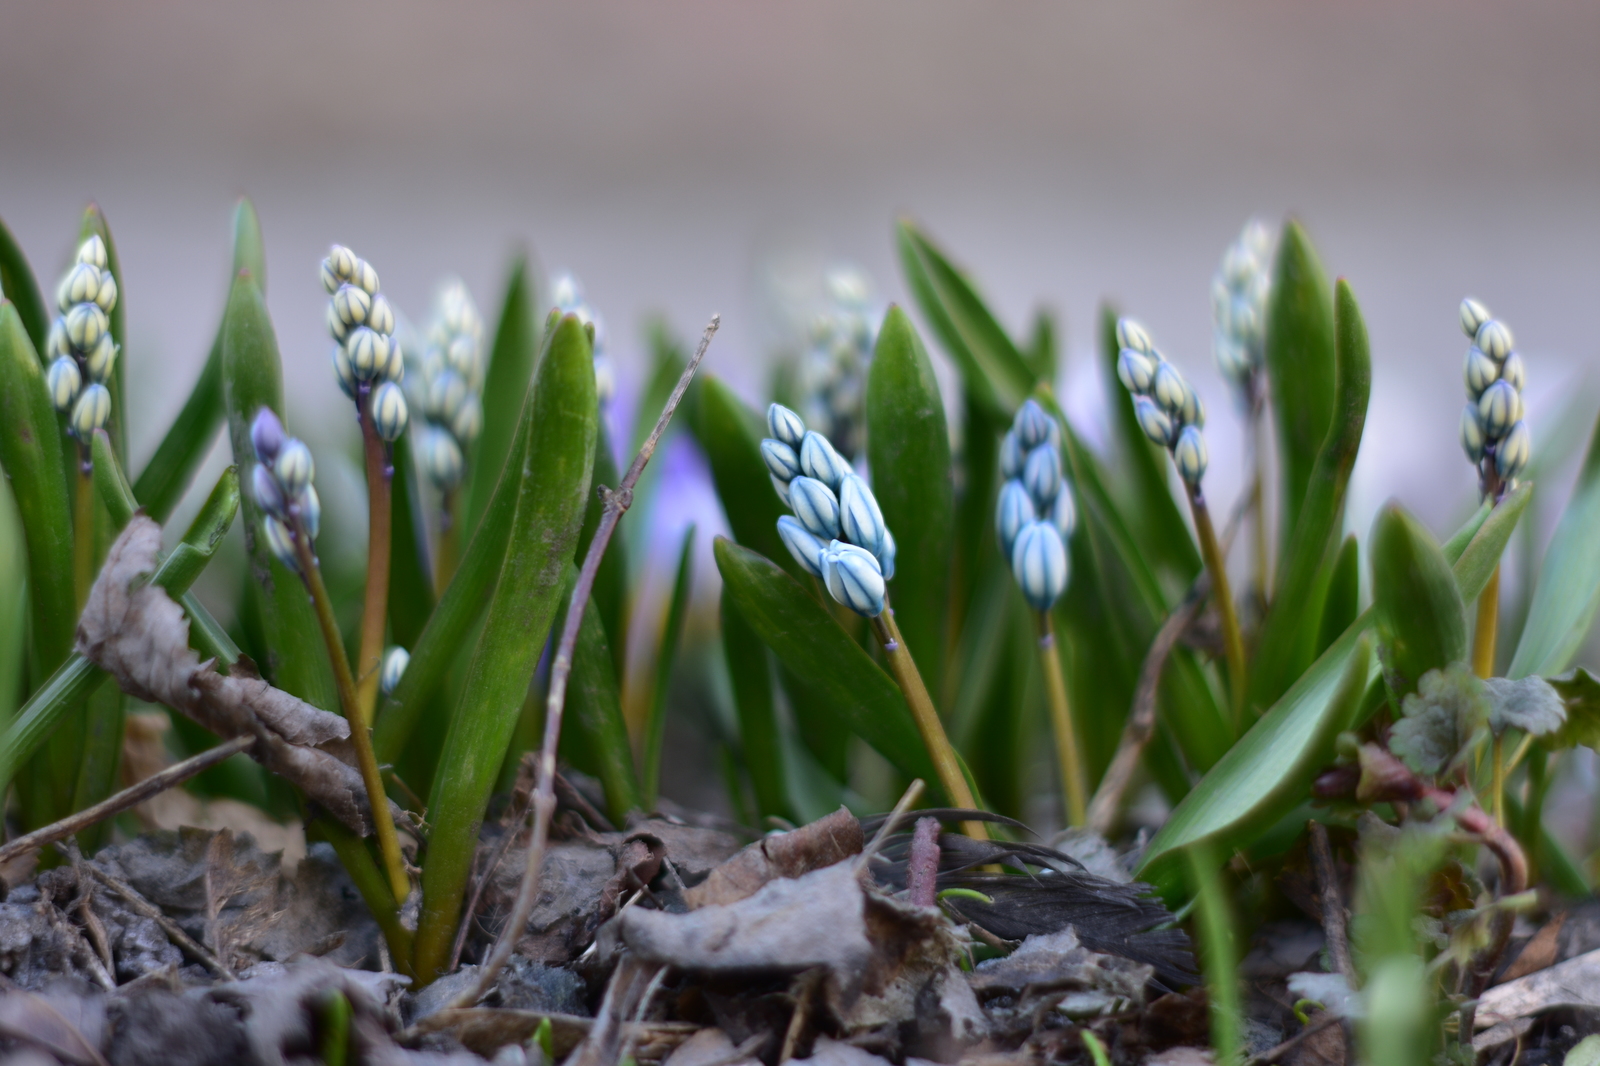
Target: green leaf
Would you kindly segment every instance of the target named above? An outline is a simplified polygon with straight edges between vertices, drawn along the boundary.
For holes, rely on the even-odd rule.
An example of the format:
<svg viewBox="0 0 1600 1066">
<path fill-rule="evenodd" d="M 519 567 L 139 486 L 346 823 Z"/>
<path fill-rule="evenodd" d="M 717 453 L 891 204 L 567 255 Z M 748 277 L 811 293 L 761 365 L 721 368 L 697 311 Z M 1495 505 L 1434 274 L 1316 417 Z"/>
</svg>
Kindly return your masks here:
<svg viewBox="0 0 1600 1066">
<path fill-rule="evenodd" d="M 592 597 L 582 618 L 567 690 L 561 754 L 581 769 L 599 779 L 604 792 L 606 813 L 615 825 L 625 825 L 628 813 L 646 808 L 635 765 L 608 638 Z M 559 633 L 564 624 L 563 615 L 554 631 Z M 576 570 L 572 570 L 569 586 L 576 581 Z"/>
<path fill-rule="evenodd" d="M 97 204 L 91 203 L 85 210 L 80 227 L 79 239 L 80 243 L 93 234 L 99 235 L 105 244 L 107 256 L 107 268 L 117 282 L 118 298 L 109 315 L 109 332 L 122 353 L 114 363 L 108 387 L 112 397 L 112 409 L 108 430 L 117 455 L 122 458 L 127 452 L 126 387 L 127 342 L 126 325 L 127 288 L 115 242 L 103 213 Z"/>
<path fill-rule="evenodd" d="M 144 504 L 147 513 L 158 522 L 165 522 L 188 488 L 192 478 L 205 459 L 224 417 L 222 374 L 223 327 L 220 323 L 200 375 L 182 408 L 134 484 L 134 496 Z M 243 197 L 234 209 L 232 275 L 247 270 L 265 292 L 265 267 L 259 223 L 252 203 Z"/>
<path fill-rule="evenodd" d="M 468 458 L 463 536 L 470 536 L 476 529 L 491 499 L 510 455 L 539 352 L 538 312 L 534 305 L 528 258 L 520 254 L 512 263 L 498 323 L 490 351 L 483 392 L 483 428 Z"/>
<path fill-rule="evenodd" d="M 768 816 L 790 817 L 784 768 L 783 745 L 775 708 L 772 670 L 767 649 L 740 613 L 725 584 L 720 598 L 722 645 L 729 674 L 744 764 L 753 786 L 758 814 L 764 818 Z"/>
<path fill-rule="evenodd" d="M 23 695 L 22 689 L 26 668 L 27 584 L 27 561 L 24 527 L 14 499 L 9 479 L 0 467 L 0 730 L 9 723 Z"/>
<path fill-rule="evenodd" d="M 1387 682 L 1394 702 L 1415 690 L 1424 673 L 1467 658 L 1467 626 L 1463 596 L 1450 565 L 1433 536 L 1424 526 L 1396 503 L 1390 502 L 1380 510 L 1369 539 L 1375 612 Z"/>
<path fill-rule="evenodd" d="M 776 493 L 759 449 L 765 425 L 726 385 L 712 375 L 702 375 L 696 387 L 694 433 L 710 464 L 713 481 L 735 540 L 772 560 L 800 580 L 810 579 L 786 549 L 776 531 L 777 519 L 788 512 Z"/>
<path fill-rule="evenodd" d="M 16 308 L 29 339 L 37 352 L 44 349 L 51 317 L 34 274 L 23 251 L 4 221 L 0 219 L 0 297 L 11 302 Z"/>
<path fill-rule="evenodd" d="M 1600 522 L 1600 423 L 1598 421 L 1573 494 L 1563 513 L 1541 564 L 1528 617 L 1507 675 L 1514 678 L 1559 673 L 1569 665 L 1588 634 L 1600 605 Z"/>
<path fill-rule="evenodd" d="M 557 608 L 589 495 L 598 418 L 591 341 L 576 317 L 568 314 L 557 324 L 533 386 L 525 457 L 519 468 L 516 508 L 504 561 L 489 604 L 483 631 L 471 660 L 457 711 L 451 718 L 428 805 L 433 831 L 423 882 L 423 906 L 417 937 L 416 973 L 424 984 L 443 971 L 460 915 L 462 898 L 475 854 L 481 820 Z"/>
<path fill-rule="evenodd" d="M 1503 499 L 1492 510 L 1480 511 L 1481 521 L 1475 516 L 1476 527 L 1460 548 L 1453 551 L 1451 542 L 1444 546 L 1445 557 L 1457 559 L 1452 566 L 1465 604 L 1474 602 L 1486 586 L 1496 568 L 1507 544 L 1519 521 L 1530 505 L 1534 487 L 1531 482 L 1524 482 L 1518 489 Z"/>
<path fill-rule="evenodd" d="M 626 666 L 628 571 L 625 540 L 614 535 L 596 576 L 592 597 L 601 618 L 613 659 L 613 674 L 618 678 L 625 676 Z M 574 559 L 580 566 L 602 516 L 603 504 L 598 487 L 616 488 L 621 479 L 613 453 L 605 419 L 601 417 L 598 428 L 592 478 L 597 491 L 591 492 Z"/>
<path fill-rule="evenodd" d="M 1270 706 L 1315 657 L 1328 581 L 1332 576 L 1327 564 L 1341 529 L 1345 496 L 1362 437 L 1371 386 L 1371 363 L 1367 333 L 1358 304 L 1347 282 L 1340 278 L 1336 286 L 1333 317 L 1335 377 L 1328 430 L 1310 470 L 1298 516 L 1278 571 L 1272 604 L 1260 628 L 1250 689 L 1250 701 L 1259 708 Z"/>
<path fill-rule="evenodd" d="M 1565 704 L 1555 689 L 1543 678 L 1533 676 L 1515 680 L 1492 677 L 1485 680 L 1490 706 L 1490 727 L 1497 735 L 1512 727 L 1532 736 L 1542 736 L 1556 732 L 1563 726 L 1566 718 Z"/>
<path fill-rule="evenodd" d="M 1315 656 L 1319 656 L 1354 622 L 1360 611 L 1360 574 L 1359 543 L 1352 533 L 1346 537 L 1333 564 L 1323 608 Z"/>
<path fill-rule="evenodd" d="M 1050 311 L 1040 308 L 1035 314 L 1026 345 L 1019 350 L 1025 364 L 1036 380 L 1047 382 L 1056 381 L 1058 371 L 1057 328 L 1055 317 Z"/>
<path fill-rule="evenodd" d="M 897 546 L 896 573 L 889 585 L 896 620 L 921 674 L 935 682 L 944 675 L 946 626 L 954 512 L 952 469 L 948 426 L 932 364 L 906 313 L 892 305 L 882 324 L 868 375 L 866 403 L 868 462 L 873 475 L 873 490 Z"/>
<path fill-rule="evenodd" d="M 1332 291 L 1310 239 L 1298 221 L 1288 220 L 1280 237 L 1269 296 L 1266 323 L 1265 358 L 1278 434 L 1278 456 L 1282 471 L 1280 539 L 1285 559 L 1289 556 L 1303 501 L 1334 415 L 1336 379 L 1335 330 Z"/>
<path fill-rule="evenodd" d="M 718 537 L 713 550 L 727 593 L 751 628 L 784 664 L 826 699 L 849 727 L 902 772 L 929 782 L 937 781 L 904 699 L 895 683 L 842 628 L 825 607 L 773 562 L 726 539 Z"/>
<path fill-rule="evenodd" d="M 393 444 L 390 592 L 388 602 L 389 626 L 393 642 L 409 650 L 419 638 L 435 606 L 434 591 L 427 559 L 426 523 L 409 436 L 403 433 Z"/>
<path fill-rule="evenodd" d="M 970 391 L 964 390 L 961 408 L 961 447 L 955 458 L 961 472 L 956 495 L 949 605 L 952 632 L 962 632 L 968 624 L 968 615 L 984 588 L 984 578 L 999 557 L 993 521 L 999 488 L 999 445 L 1007 423 L 990 414 L 971 399 Z M 955 680 L 946 675 L 946 688 Z"/>
<path fill-rule="evenodd" d="M 1583 667 L 1574 669 L 1549 681 L 1563 703 L 1565 721 L 1561 728 L 1541 741 L 1544 745 L 1553 750 L 1581 745 L 1600 751 L 1600 680 Z"/>
<path fill-rule="evenodd" d="M 1390 750 L 1416 773 L 1435 777 L 1467 760 L 1490 723 L 1492 704 L 1484 685 L 1465 662 L 1455 662 L 1442 669 L 1430 670 L 1421 677 L 1417 692 L 1407 695 L 1402 702 L 1402 717 L 1394 724 L 1388 743 Z"/>
<path fill-rule="evenodd" d="M 897 239 L 908 288 L 933 331 L 961 371 L 970 395 L 993 416 L 1008 419 L 1032 390 L 1037 377 L 966 278 L 913 222 L 902 220 L 897 225 Z"/>
<path fill-rule="evenodd" d="M 257 621 L 264 643 L 266 676 L 281 688 L 327 711 L 339 707 L 328 651 L 322 641 L 310 599 L 300 578 L 281 564 L 267 548 L 261 529 L 262 515 L 252 496 L 243 498 L 244 534 Z M 233 281 L 224 320 L 222 356 L 224 396 L 232 451 L 237 469 L 248 473 L 255 461 L 249 426 L 262 406 L 273 409 L 282 418 L 283 402 L 280 359 L 275 335 L 262 292 L 249 272 L 240 272 Z"/>
<path fill-rule="evenodd" d="M 677 659 L 692 592 L 692 568 L 696 526 L 691 524 L 685 532 L 680 551 L 673 588 L 660 643 L 656 652 L 655 673 L 642 747 L 643 809 L 654 810 L 658 790 L 669 692 L 672 673 Z"/>
</svg>

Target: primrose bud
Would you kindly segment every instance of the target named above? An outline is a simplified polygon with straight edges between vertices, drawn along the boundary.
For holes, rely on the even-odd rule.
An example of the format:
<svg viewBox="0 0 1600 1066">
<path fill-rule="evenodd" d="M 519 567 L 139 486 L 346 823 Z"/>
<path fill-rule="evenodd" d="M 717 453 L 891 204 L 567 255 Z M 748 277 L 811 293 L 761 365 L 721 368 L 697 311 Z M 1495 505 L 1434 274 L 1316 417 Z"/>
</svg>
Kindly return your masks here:
<svg viewBox="0 0 1600 1066">
<path fill-rule="evenodd" d="M 1140 323 L 1130 317 L 1119 318 L 1116 329 L 1117 340 L 1120 348 L 1129 349 L 1148 355 L 1154 352 L 1153 344 L 1148 333 Z"/>
<path fill-rule="evenodd" d="M 50 364 L 46 377 L 46 383 L 53 407 L 59 412 L 65 413 L 71 409 L 78 396 L 82 383 L 82 379 L 77 362 L 70 356 L 57 356 Z"/>
<path fill-rule="evenodd" d="M 403 433 L 408 419 L 407 404 L 400 386 L 387 381 L 375 388 L 370 400 L 370 411 L 374 428 L 381 439 L 391 443 Z"/>
<path fill-rule="evenodd" d="M 852 472 L 842 480 L 839 496 L 840 526 L 844 539 L 867 550 L 875 556 L 880 554 L 887 529 L 881 510 L 871 489 L 861 477 Z"/>
<path fill-rule="evenodd" d="M 1049 512 L 1049 520 L 1055 527 L 1065 542 L 1070 538 L 1076 527 L 1076 511 L 1071 490 L 1065 480 Z"/>
<path fill-rule="evenodd" d="M 999 495 L 996 517 L 996 534 L 1003 556 L 1009 560 L 1016 536 L 1024 526 L 1036 520 L 1037 512 L 1033 499 L 1020 480 L 1012 479 L 1004 483 Z"/>
<path fill-rule="evenodd" d="M 1478 347 L 1488 356 L 1498 362 L 1503 361 L 1513 350 L 1513 340 L 1511 332 L 1504 323 L 1496 319 L 1489 319 L 1480 326 L 1475 339 Z"/>
<path fill-rule="evenodd" d="M 835 600 L 865 617 L 876 617 L 883 612 L 885 604 L 885 579 L 878 560 L 869 552 L 860 547 L 833 540 L 822 553 L 821 562 L 825 584 Z"/>
<path fill-rule="evenodd" d="M 387 366 L 394 343 L 391 337 L 377 332 L 366 326 L 360 326 L 351 331 L 344 347 L 357 380 L 369 382 L 379 378 Z"/>
<path fill-rule="evenodd" d="M 392 308 L 385 296 L 379 294 L 371 297 L 370 306 L 366 319 L 366 324 L 376 331 L 382 334 L 393 334 L 395 330 L 395 316 Z"/>
<path fill-rule="evenodd" d="M 280 420 L 271 408 L 264 406 L 259 408 L 251 424 L 250 433 L 251 443 L 257 459 L 261 462 L 270 464 L 276 460 L 285 440 L 285 434 Z"/>
<path fill-rule="evenodd" d="M 1038 403 L 1030 398 L 1020 406 L 1014 419 L 1013 428 L 1022 447 L 1026 449 L 1033 449 L 1046 442 L 1049 436 L 1050 417 Z"/>
<path fill-rule="evenodd" d="M 1518 352 L 1513 351 L 1507 356 L 1500 369 L 1500 379 L 1508 383 L 1520 393 L 1525 385 L 1526 374 L 1524 361 Z"/>
<path fill-rule="evenodd" d="M 1136 419 L 1148 438 L 1152 441 L 1164 447 L 1170 447 L 1173 439 L 1173 423 L 1166 413 L 1153 400 L 1143 396 L 1137 396 L 1134 401 Z"/>
<path fill-rule="evenodd" d="M 836 491 L 844 476 L 851 472 L 850 465 L 838 453 L 828 439 L 815 431 L 806 431 L 799 450 L 800 469 L 805 476 L 816 479 L 832 490 Z"/>
<path fill-rule="evenodd" d="M 1157 363 L 1146 354 L 1131 348 L 1122 348 L 1117 363 L 1117 372 L 1119 380 L 1131 394 L 1144 394 L 1149 392 L 1155 378 Z"/>
<path fill-rule="evenodd" d="M 314 460 L 310 449 L 301 441 L 292 437 L 286 437 L 272 466 L 273 472 L 286 499 L 293 499 L 301 495 L 313 481 L 315 469 Z"/>
<path fill-rule="evenodd" d="M 469 444 L 476 439 L 482 430 L 483 418 L 483 410 L 481 400 L 477 394 L 471 394 L 460 406 L 449 424 L 450 431 L 457 441 L 463 444 Z"/>
<path fill-rule="evenodd" d="M 88 442 L 96 430 L 105 427 L 111 411 L 111 397 L 106 387 L 98 383 L 92 383 L 83 389 L 75 403 L 70 418 L 72 431 L 81 441 Z"/>
<path fill-rule="evenodd" d="M 1469 396 L 1475 399 L 1480 398 L 1485 390 L 1500 377 L 1500 367 L 1477 347 L 1473 346 L 1468 349 L 1464 370 L 1464 378 Z"/>
<path fill-rule="evenodd" d="M 1181 418 L 1185 404 L 1187 388 L 1182 376 L 1170 363 L 1163 362 L 1156 369 L 1154 376 L 1150 395 L 1171 418 Z"/>
<path fill-rule="evenodd" d="M 1034 521 L 1019 531 L 1012 549 L 1011 562 L 1013 574 L 1026 599 L 1035 610 L 1047 611 L 1066 588 L 1068 576 L 1068 562 L 1064 543 L 1057 529 L 1051 523 Z"/>
<path fill-rule="evenodd" d="M 796 516 L 809 531 L 822 539 L 837 539 L 841 532 L 838 501 L 832 490 L 818 480 L 805 476 L 794 478 L 789 484 L 790 502 Z"/>
<path fill-rule="evenodd" d="M 101 270 L 106 270 L 108 263 L 108 256 L 106 247 L 101 237 L 97 234 L 91 234 L 80 246 L 76 255 L 76 262 L 82 264 L 89 264 Z"/>
<path fill-rule="evenodd" d="M 320 533 L 320 499 L 313 485 L 308 485 L 294 504 L 309 538 L 314 541 Z"/>
<path fill-rule="evenodd" d="M 75 304 L 95 302 L 102 281 L 102 272 L 98 267 L 87 263 L 76 263 L 62 279 L 57 291 L 57 300 L 58 310 L 65 315 Z"/>
<path fill-rule="evenodd" d="M 1026 459 L 1026 450 L 1022 447 L 1015 430 L 1007 430 L 1002 439 L 1000 450 L 1000 465 L 1003 476 L 1007 478 L 1020 478 Z"/>
<path fill-rule="evenodd" d="M 1485 441 L 1477 403 L 1469 403 L 1463 409 L 1460 427 L 1460 438 L 1463 449 L 1470 461 L 1476 464 L 1483 460 Z"/>
<path fill-rule="evenodd" d="M 118 295 L 118 285 L 113 275 L 108 271 L 102 271 L 99 288 L 94 298 L 94 302 L 104 311 L 108 313 L 116 306 Z"/>
<path fill-rule="evenodd" d="M 299 559 L 296 553 L 293 535 L 287 526 L 278 518 L 270 514 L 263 517 L 262 525 L 263 535 L 269 551 L 280 563 L 293 572 L 300 573 Z"/>
<path fill-rule="evenodd" d="M 1514 480 L 1526 469 L 1531 457 L 1531 435 L 1525 422 L 1519 420 L 1514 424 L 1496 447 L 1495 458 L 1497 471 L 1501 479 L 1508 482 Z"/>
<path fill-rule="evenodd" d="M 398 645 L 388 648 L 382 660 L 379 685 L 381 695 L 390 696 L 398 686 L 409 663 L 409 652 L 404 648 Z"/>
<path fill-rule="evenodd" d="M 277 480 L 265 464 L 259 462 L 252 467 L 251 478 L 251 491 L 258 507 L 264 512 L 282 517 L 286 514 L 286 501 Z"/>
<path fill-rule="evenodd" d="M 767 424 L 772 437 L 798 451 L 806 432 L 804 423 L 798 414 L 784 406 L 775 403 L 770 405 L 767 414 Z"/>
<path fill-rule="evenodd" d="M 1191 425 L 1185 427 L 1180 433 L 1173 452 L 1174 458 L 1181 477 L 1191 487 L 1198 486 L 1205 472 L 1208 462 L 1207 448 L 1202 435 L 1198 427 Z"/>
<path fill-rule="evenodd" d="M 765 438 L 761 443 L 760 448 L 763 459 L 772 476 L 786 483 L 800 475 L 799 457 L 791 446 L 774 438 Z"/>
<path fill-rule="evenodd" d="M 429 478 L 439 489 L 448 490 L 454 488 L 460 482 L 464 469 L 464 460 L 460 447 L 454 437 L 445 429 L 430 425 L 421 436 L 419 448 L 420 465 Z"/>
<path fill-rule="evenodd" d="M 1486 439 L 1499 440 L 1522 415 L 1522 402 L 1515 388 L 1509 382 L 1497 381 L 1487 389 L 1479 400 L 1478 408 L 1481 423 Z"/>
<path fill-rule="evenodd" d="M 1053 448 L 1044 446 L 1035 448 L 1028 453 L 1021 480 L 1039 510 L 1047 509 L 1061 487 L 1062 478 L 1059 453 Z"/>
<path fill-rule="evenodd" d="M 783 515 L 777 521 L 777 530 L 780 538 L 798 563 L 814 577 L 824 577 L 820 557 L 828 544 L 807 530 L 793 515 Z"/>
<path fill-rule="evenodd" d="M 1462 330 L 1470 338 L 1476 338 L 1478 332 L 1482 325 L 1490 319 L 1491 315 L 1486 306 L 1474 298 L 1468 297 L 1462 300 L 1459 306 L 1459 318 Z"/>
<path fill-rule="evenodd" d="M 80 303 L 72 307 L 65 315 L 66 336 L 76 350 L 80 352 L 88 352 L 97 344 L 101 336 L 107 332 L 109 323 L 106 313 L 95 303 Z"/>
</svg>

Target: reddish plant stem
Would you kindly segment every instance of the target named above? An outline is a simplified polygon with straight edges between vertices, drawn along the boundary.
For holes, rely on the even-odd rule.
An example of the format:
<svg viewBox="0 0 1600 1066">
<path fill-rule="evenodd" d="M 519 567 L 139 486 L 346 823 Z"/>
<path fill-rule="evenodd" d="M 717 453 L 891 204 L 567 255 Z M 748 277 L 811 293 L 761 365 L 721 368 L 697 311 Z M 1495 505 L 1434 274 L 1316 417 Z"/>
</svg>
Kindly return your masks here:
<svg viewBox="0 0 1600 1066">
<path fill-rule="evenodd" d="M 935 905 L 937 893 L 936 881 L 940 856 L 939 838 L 940 824 L 936 818 L 924 817 L 916 821 L 907 864 L 907 889 L 909 902 L 918 906 L 931 907 Z"/>
</svg>

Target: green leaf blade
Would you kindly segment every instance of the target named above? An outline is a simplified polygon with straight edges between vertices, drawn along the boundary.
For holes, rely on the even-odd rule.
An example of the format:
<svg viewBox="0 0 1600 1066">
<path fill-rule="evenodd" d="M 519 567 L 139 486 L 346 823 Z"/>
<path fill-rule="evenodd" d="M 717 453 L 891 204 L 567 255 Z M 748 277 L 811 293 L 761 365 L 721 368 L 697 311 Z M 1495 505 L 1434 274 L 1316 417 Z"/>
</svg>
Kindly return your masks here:
<svg viewBox="0 0 1600 1066">
<path fill-rule="evenodd" d="M 525 255 L 518 255 L 512 265 L 490 353 L 482 395 L 483 409 L 483 428 L 468 457 L 463 535 L 471 536 L 483 516 L 509 458 L 539 352 L 538 313 L 535 307 L 530 265 Z"/>
<path fill-rule="evenodd" d="M 1415 690 L 1424 673 L 1464 659 L 1467 653 L 1467 623 L 1463 596 L 1451 566 L 1436 541 L 1424 526 L 1395 502 L 1381 508 L 1369 538 L 1375 611 L 1392 698 L 1396 701 Z"/>
<path fill-rule="evenodd" d="M 727 385 L 711 375 L 702 375 L 696 389 L 694 433 L 710 464 L 713 481 L 735 540 L 772 560 L 799 579 L 807 579 L 805 573 L 783 545 L 776 529 L 777 519 L 788 512 L 772 486 L 770 476 L 759 451 L 765 423 L 740 400 Z"/>
<path fill-rule="evenodd" d="M 11 302 L 16 309 L 26 333 L 36 351 L 44 351 L 50 320 L 50 315 L 35 276 L 23 251 L 3 219 L 0 219 L 0 297 Z"/>
</svg>

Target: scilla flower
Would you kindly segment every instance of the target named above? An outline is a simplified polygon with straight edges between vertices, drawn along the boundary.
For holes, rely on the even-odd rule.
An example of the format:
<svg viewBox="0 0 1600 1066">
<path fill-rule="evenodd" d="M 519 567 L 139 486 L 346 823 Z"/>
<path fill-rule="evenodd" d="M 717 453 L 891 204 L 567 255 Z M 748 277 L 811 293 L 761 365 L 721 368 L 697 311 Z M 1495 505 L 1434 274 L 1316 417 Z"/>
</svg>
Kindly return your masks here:
<svg viewBox="0 0 1600 1066">
<path fill-rule="evenodd" d="M 111 399 L 106 384 L 111 378 L 119 349 L 110 332 L 110 314 L 118 300 L 118 283 L 107 267 L 108 257 L 104 242 L 98 235 L 91 235 L 78 249 L 75 260 L 59 284 L 56 295 L 58 315 L 51 327 L 46 346 L 50 363 L 46 379 L 52 404 L 59 412 L 69 415 L 68 427 L 86 447 L 95 430 L 105 426 L 111 413 Z"/>
<path fill-rule="evenodd" d="M 1469 297 L 1460 302 L 1459 319 L 1464 333 L 1472 340 L 1465 358 L 1464 381 L 1469 402 L 1462 411 L 1460 433 L 1463 450 L 1479 472 L 1481 493 L 1498 496 L 1513 487 L 1531 458 L 1531 435 L 1523 418 L 1522 391 L 1527 373 L 1521 356 L 1514 350 L 1512 331 L 1502 322 L 1494 318 L 1484 304 Z"/>
<path fill-rule="evenodd" d="M 308 552 L 320 530 L 320 502 L 313 484 L 315 469 L 313 457 L 303 442 L 285 434 L 280 421 L 270 408 L 262 407 L 253 421 L 250 435 L 258 463 L 250 475 L 251 491 L 257 505 L 263 513 L 263 535 L 273 555 L 290 570 L 301 572 L 298 548 L 303 539 Z"/>
<path fill-rule="evenodd" d="M 381 666 L 379 687 L 382 694 L 386 696 L 391 695 L 398 686 L 409 663 L 409 654 L 406 648 L 398 646 L 391 646 L 384 655 Z"/>
<path fill-rule="evenodd" d="M 1260 220 L 1252 219 L 1225 252 L 1212 283 L 1213 324 L 1213 348 L 1218 367 L 1244 400 L 1252 401 L 1256 387 L 1255 379 L 1264 365 L 1265 321 L 1275 236 L 1270 227 Z"/>
<path fill-rule="evenodd" d="M 1068 563 L 1064 542 L 1057 528 L 1049 522 L 1034 521 L 1023 526 L 1016 536 L 1010 559 L 1013 574 L 1027 601 L 1037 611 L 1048 611 L 1066 588 L 1068 577 Z"/>
<path fill-rule="evenodd" d="M 1000 492 L 996 516 L 996 533 L 999 546 L 1029 604 L 1046 612 L 1065 588 L 1067 579 L 1066 542 L 1074 530 L 1076 515 L 1069 484 L 1063 475 L 1059 423 L 1039 404 L 1032 398 L 1023 402 L 1001 444 L 1002 470 L 1008 477 Z"/>
<path fill-rule="evenodd" d="M 342 390 L 354 400 L 363 423 L 370 423 L 381 439 L 392 443 L 403 431 L 408 420 L 407 401 L 398 384 L 404 377 L 404 358 L 395 334 L 396 314 L 380 290 L 376 271 L 347 248 L 335 244 L 321 264 L 321 279 L 330 296 L 328 326 L 336 346 L 333 357 L 337 380 Z"/>
<path fill-rule="evenodd" d="M 821 563 L 826 586 L 834 599 L 864 617 L 877 617 L 885 608 L 885 580 L 877 558 L 864 548 L 834 539 L 821 554 Z"/>
<path fill-rule="evenodd" d="M 574 314 L 583 325 L 592 328 L 592 335 L 597 396 L 602 407 L 609 403 L 615 391 L 615 372 L 608 351 L 605 322 L 585 298 L 582 285 L 572 273 L 564 272 L 556 276 L 551 288 L 552 301 L 563 314 Z"/>
<path fill-rule="evenodd" d="M 1118 322 L 1118 338 L 1126 345 L 1119 359 L 1119 377 L 1134 397 L 1135 415 L 1141 428 L 1148 438 L 1173 453 L 1180 474 L 1192 490 L 1197 488 L 1207 466 L 1205 444 L 1200 432 L 1204 425 L 1204 407 L 1197 393 L 1172 363 L 1165 361 L 1152 343 L 1145 328 L 1129 318 Z M 1123 372 L 1124 364 L 1140 369 Z M 1129 343 L 1129 339 L 1138 342 L 1140 348 Z"/>
<path fill-rule="evenodd" d="M 407 379 L 413 402 L 421 413 L 422 425 L 416 440 L 418 465 L 438 489 L 447 492 L 457 487 L 465 473 L 464 457 L 482 427 L 482 390 L 486 374 L 486 358 L 483 349 L 481 318 L 468 289 L 460 280 L 449 280 L 439 290 L 421 354 L 414 367 L 416 372 Z"/>
<path fill-rule="evenodd" d="M 812 324 L 807 352 L 799 367 L 799 386 L 806 418 L 846 456 L 858 456 L 864 444 L 864 405 L 867 371 L 885 308 L 873 296 L 873 287 L 866 273 L 854 267 L 841 265 L 828 271 L 823 280 L 825 307 Z"/>
</svg>

